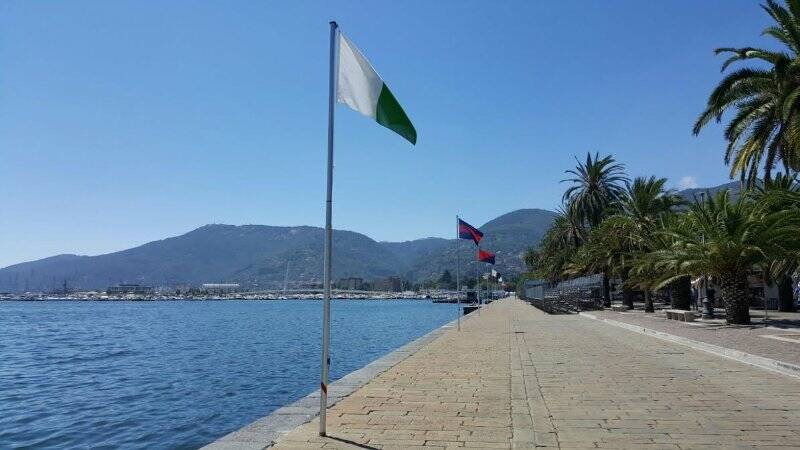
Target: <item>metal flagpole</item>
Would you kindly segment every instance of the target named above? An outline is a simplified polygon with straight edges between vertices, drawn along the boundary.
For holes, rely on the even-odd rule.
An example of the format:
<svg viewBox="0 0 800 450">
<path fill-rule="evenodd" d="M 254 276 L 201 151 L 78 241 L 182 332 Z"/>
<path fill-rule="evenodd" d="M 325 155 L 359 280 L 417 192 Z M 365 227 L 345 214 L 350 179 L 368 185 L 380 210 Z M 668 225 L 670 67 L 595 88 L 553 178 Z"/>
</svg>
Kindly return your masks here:
<svg viewBox="0 0 800 450">
<path fill-rule="evenodd" d="M 480 270 L 479 265 L 480 261 L 477 257 L 475 263 L 476 271 L 475 269 L 476 279 L 476 283 L 475 287 L 476 293 L 476 300 L 479 307 L 480 305 L 480 277 L 479 272 Z M 480 254 L 480 248 L 478 245 L 478 254 Z"/>
<path fill-rule="evenodd" d="M 461 315 L 460 310 L 461 306 L 460 305 L 460 252 L 459 220 L 459 217 L 460 216 L 456 215 L 457 221 L 456 243 L 457 265 L 457 286 L 456 301 L 457 309 L 456 307 L 457 315 L 458 331 L 462 330 L 461 329 L 461 323 L 460 319 Z"/>
<path fill-rule="evenodd" d="M 319 436 L 326 436 L 326 415 L 328 380 L 330 359 L 329 354 L 330 332 L 331 265 L 332 255 L 332 196 L 333 172 L 334 118 L 335 61 L 335 53 L 337 30 L 338 26 L 335 21 L 330 21 L 330 27 L 329 78 L 328 139 L 327 170 L 326 219 L 325 241 L 324 250 L 324 274 L 323 281 L 324 285 L 322 351 L 322 362 L 320 390 L 320 421 Z"/>
</svg>

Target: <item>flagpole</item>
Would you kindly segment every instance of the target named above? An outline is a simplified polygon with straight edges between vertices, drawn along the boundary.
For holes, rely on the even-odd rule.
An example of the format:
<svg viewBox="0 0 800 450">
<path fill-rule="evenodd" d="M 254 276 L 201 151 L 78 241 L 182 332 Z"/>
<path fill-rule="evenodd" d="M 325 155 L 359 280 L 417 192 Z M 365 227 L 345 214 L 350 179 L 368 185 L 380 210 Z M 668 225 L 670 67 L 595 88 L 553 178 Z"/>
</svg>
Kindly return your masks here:
<svg viewBox="0 0 800 450">
<path fill-rule="evenodd" d="M 479 271 L 480 271 L 479 266 L 480 259 L 476 257 L 475 265 L 476 271 L 475 269 L 476 279 L 475 289 L 476 293 L 476 301 L 478 306 L 480 306 L 480 287 L 479 278 L 480 280 Z M 480 253 L 480 246 L 478 246 L 478 256 Z M 480 308 L 478 311 L 479 311 L 480 314 Z"/>
<path fill-rule="evenodd" d="M 324 253 L 324 265 L 323 286 L 324 290 L 323 311 L 322 356 L 320 391 L 320 419 L 319 436 L 326 436 L 326 416 L 328 381 L 330 359 L 329 355 L 330 331 L 331 273 L 332 249 L 332 193 L 333 179 L 334 113 L 335 63 L 336 34 L 338 27 L 336 21 L 330 21 L 329 78 L 328 135 L 327 174 L 326 213 L 326 223 Z"/>
<path fill-rule="evenodd" d="M 461 323 L 460 319 L 461 315 L 460 310 L 461 306 L 460 305 L 460 252 L 459 220 L 459 217 L 460 216 L 456 215 L 457 221 L 456 243 L 457 265 L 457 286 L 456 301 L 457 307 L 456 309 L 457 313 L 458 331 L 462 330 L 461 329 Z"/>
</svg>

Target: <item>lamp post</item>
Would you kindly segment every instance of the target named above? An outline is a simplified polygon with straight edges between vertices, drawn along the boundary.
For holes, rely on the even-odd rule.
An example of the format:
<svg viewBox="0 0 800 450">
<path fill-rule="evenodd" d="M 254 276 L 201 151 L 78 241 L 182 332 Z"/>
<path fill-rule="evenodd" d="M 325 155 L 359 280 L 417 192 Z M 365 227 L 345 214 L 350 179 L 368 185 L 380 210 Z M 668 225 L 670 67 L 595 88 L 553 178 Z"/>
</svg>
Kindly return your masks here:
<svg viewBox="0 0 800 450">
<path fill-rule="evenodd" d="M 764 308 L 764 325 L 766 328 L 769 318 L 768 319 L 767 297 L 767 276 L 766 269 L 762 267 L 762 288 Z"/>
<path fill-rule="evenodd" d="M 715 318 L 713 305 L 711 303 L 708 298 L 707 293 L 708 278 L 706 274 L 703 274 L 701 283 L 702 297 L 703 312 L 702 313 L 702 319 L 713 319 Z M 700 195 L 703 206 L 705 209 L 705 192 L 701 192 Z M 705 244 L 704 234 L 701 234 L 701 241 L 704 248 Z"/>
</svg>

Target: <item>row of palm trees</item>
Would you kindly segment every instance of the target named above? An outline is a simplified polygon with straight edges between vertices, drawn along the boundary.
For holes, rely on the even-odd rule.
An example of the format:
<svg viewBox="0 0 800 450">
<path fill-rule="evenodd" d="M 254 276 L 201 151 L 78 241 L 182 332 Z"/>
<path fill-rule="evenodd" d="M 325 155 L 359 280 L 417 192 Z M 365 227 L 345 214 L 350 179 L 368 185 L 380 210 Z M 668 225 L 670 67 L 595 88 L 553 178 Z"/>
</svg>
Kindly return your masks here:
<svg viewBox="0 0 800 450">
<path fill-rule="evenodd" d="M 624 166 L 611 157 L 587 154 L 585 161 L 579 161 L 575 169 L 567 171 L 571 185 L 564 194 L 562 208 L 538 248 L 529 251 L 525 260 L 534 275 L 555 282 L 577 276 L 600 273 L 604 274 L 603 293 L 607 307 L 611 304 L 610 278 L 620 279 L 623 303 L 632 309 L 635 290 L 643 292 L 646 311 L 653 312 L 652 293 L 668 289 L 673 308 L 689 309 L 691 298 L 691 280 L 706 276 L 720 289 L 728 323 L 745 324 L 750 322 L 748 273 L 761 272 L 767 282 L 779 284 L 781 310 L 794 310 L 792 278 L 800 262 L 800 187 L 795 176 L 778 175 L 766 181 L 760 181 L 736 195 L 726 190 L 688 201 L 666 187 L 667 179 L 652 176 L 629 179 L 624 172 Z"/>
<path fill-rule="evenodd" d="M 696 122 L 693 129 L 695 136 L 711 121 L 721 122 L 726 115 L 730 116 L 724 134 L 727 144 L 724 161 L 731 167 L 731 177 L 739 175 L 742 180 L 752 187 L 759 178 L 759 173 L 763 168 L 763 179 L 770 180 L 775 166 L 782 165 L 784 172 L 800 170 L 800 0 L 786 0 L 785 5 L 773 0 L 768 0 L 761 6 L 774 22 L 762 31 L 762 35 L 776 40 L 776 51 L 754 47 L 732 48 L 717 48 L 714 53 L 728 56 L 722 66 L 722 72 L 742 63 L 755 63 L 734 70 L 724 77 L 710 95 L 705 109 Z"/>
<path fill-rule="evenodd" d="M 620 278 L 623 286 L 623 301 L 632 308 L 634 290 L 644 291 L 646 310 L 653 311 L 651 293 L 668 287 L 674 307 L 688 309 L 691 292 L 691 279 L 709 276 L 720 289 L 728 323 L 749 323 L 748 272 L 759 271 L 779 286 L 779 303 L 782 310 L 793 309 L 791 276 L 797 271 L 800 258 L 800 193 L 795 173 L 800 170 L 800 0 L 767 0 L 761 7 L 773 21 L 761 34 L 776 41 L 773 50 L 753 47 L 715 49 L 715 53 L 727 56 L 722 66 L 722 72 L 732 69 L 712 92 L 692 131 L 698 135 L 709 123 L 727 121 L 724 136 L 727 142 L 724 158 L 732 177 L 739 176 L 743 190 L 736 198 L 726 191 L 687 201 L 665 188 L 666 179 L 656 177 L 628 179 L 621 164 L 612 157 L 587 154 L 587 159 L 568 172 L 572 184 L 564 194 L 562 210 L 538 248 L 529 252 L 525 260 L 535 274 L 553 281 L 581 274 L 604 273 L 604 296 L 606 304 L 610 304 L 610 277 Z"/>
</svg>

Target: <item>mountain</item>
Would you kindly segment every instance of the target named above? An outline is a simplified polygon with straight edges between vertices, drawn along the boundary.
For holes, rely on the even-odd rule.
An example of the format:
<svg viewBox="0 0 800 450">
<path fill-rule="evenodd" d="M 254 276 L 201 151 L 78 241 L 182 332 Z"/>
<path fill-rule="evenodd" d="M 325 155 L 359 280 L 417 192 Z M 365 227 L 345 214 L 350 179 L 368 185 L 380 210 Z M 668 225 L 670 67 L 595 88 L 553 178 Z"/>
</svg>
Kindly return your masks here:
<svg viewBox="0 0 800 450">
<path fill-rule="evenodd" d="M 61 255 L 14 265 L 0 269 L 0 292 L 45 291 L 60 288 L 64 281 L 73 289 L 101 289 L 119 283 L 136 283 L 160 286 L 196 286 L 202 283 L 237 282 L 248 288 L 273 288 L 282 286 L 288 263 L 290 282 L 321 282 L 324 230 L 315 226 L 279 227 L 259 225 L 206 225 L 182 235 L 148 243 L 141 246 L 113 253 L 95 256 Z M 428 238 L 402 242 L 377 242 L 362 234 L 350 231 L 334 230 L 333 278 L 356 277 L 372 280 L 393 276 L 401 276 L 416 281 L 438 278 L 445 269 L 455 274 L 457 247 L 461 258 L 462 273 L 474 273 L 475 246 L 471 242 L 452 239 Z M 486 233 L 481 247 L 497 252 L 497 269 L 502 273 L 515 273 L 523 269 L 522 255 L 528 247 L 536 245 L 556 213 L 538 209 L 522 209 L 501 216 L 480 227 Z"/>
<path fill-rule="evenodd" d="M 138 247 L 99 256 L 59 255 L 0 269 L 0 292 L 47 291 L 60 288 L 64 281 L 73 289 L 101 289 L 119 283 L 136 283 L 160 286 L 192 286 L 212 282 L 236 282 L 249 289 L 282 287 L 288 264 L 290 282 L 321 283 L 324 229 L 309 226 L 279 227 L 260 225 L 206 225 L 182 235 L 148 243 Z M 458 256 L 462 275 L 474 276 L 476 272 L 476 248 L 470 241 L 438 238 L 427 238 L 401 242 L 377 242 L 362 234 L 352 231 L 334 230 L 334 278 L 359 277 L 369 281 L 397 275 L 415 281 L 436 279 L 447 269 L 455 276 Z M 502 274 L 514 274 L 524 270 L 523 254 L 528 248 L 537 245 L 557 213 L 540 209 L 521 209 L 500 216 L 478 227 L 485 233 L 480 247 L 497 252 L 496 269 Z M 677 193 L 691 202 L 700 192 L 715 193 L 726 188 L 738 196 L 740 183 L 735 181 L 720 186 L 682 190 Z M 490 267 L 481 263 L 479 270 L 485 271 Z"/>
<path fill-rule="evenodd" d="M 323 229 L 315 227 L 276 227 L 257 225 L 234 226 L 230 225 L 206 225 L 183 235 L 149 243 L 128 250 L 97 256 L 63 255 L 15 265 L 0 269 L 0 291 L 51 290 L 66 280 L 70 287 L 81 289 L 99 289 L 122 282 L 172 286 L 191 285 L 212 282 L 238 282 L 248 287 L 273 286 L 282 284 L 288 260 L 292 280 L 321 281 Z M 359 233 L 336 230 L 334 234 L 334 277 L 361 276 L 368 278 L 380 278 L 396 274 L 397 265 L 393 254 L 373 240 Z"/>
<path fill-rule="evenodd" d="M 737 198 L 741 190 L 741 183 L 738 181 L 731 182 L 716 186 L 707 188 L 694 188 L 682 190 L 677 193 L 689 202 L 694 202 L 695 198 L 699 199 L 701 193 L 708 193 L 708 195 L 715 195 L 719 192 L 725 190 L 729 190 L 732 197 Z"/>
</svg>

